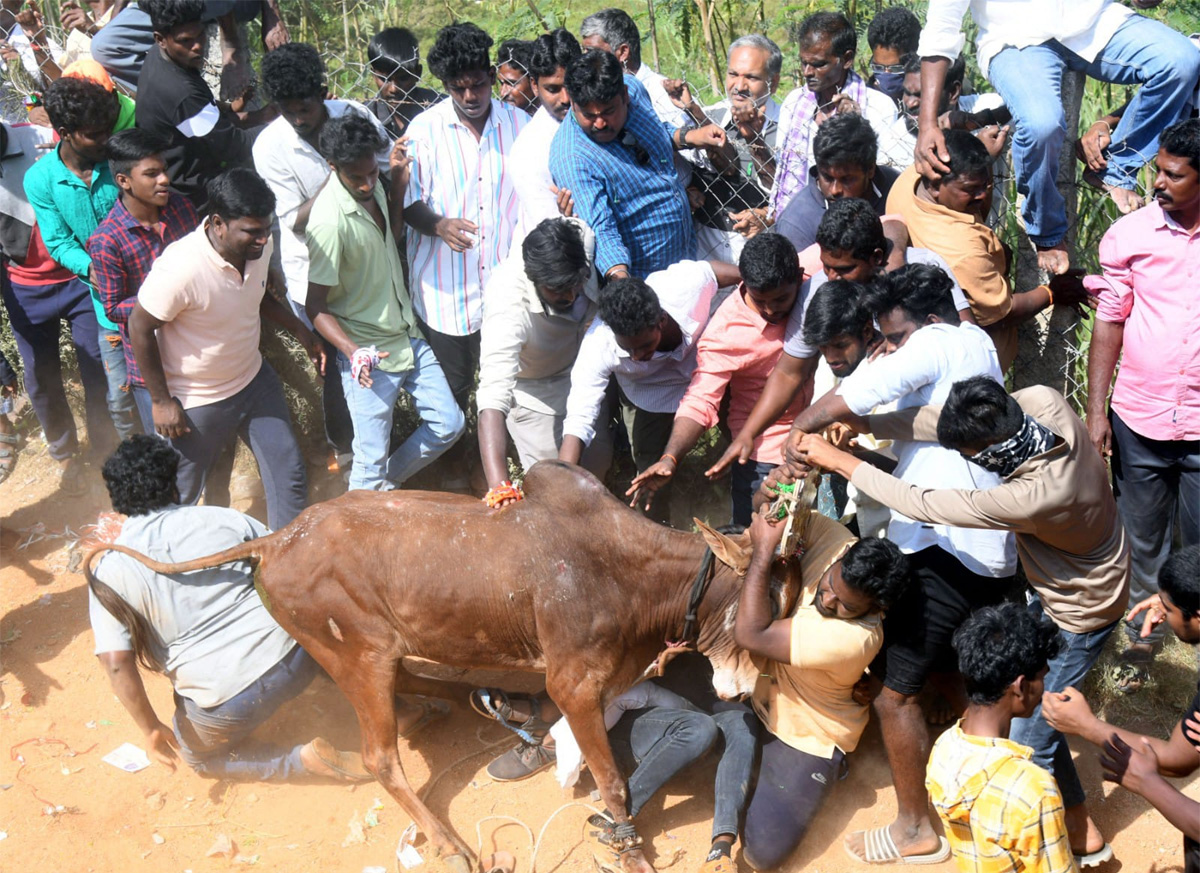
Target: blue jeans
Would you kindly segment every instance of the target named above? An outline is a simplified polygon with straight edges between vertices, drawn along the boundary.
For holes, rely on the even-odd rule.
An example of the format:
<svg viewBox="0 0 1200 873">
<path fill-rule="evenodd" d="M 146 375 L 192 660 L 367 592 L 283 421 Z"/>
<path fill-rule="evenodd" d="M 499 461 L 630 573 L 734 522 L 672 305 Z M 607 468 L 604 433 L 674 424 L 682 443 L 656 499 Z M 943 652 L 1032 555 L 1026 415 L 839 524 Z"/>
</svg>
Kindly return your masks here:
<svg viewBox="0 0 1200 873">
<path fill-rule="evenodd" d="M 61 320 L 69 324 L 84 391 L 84 410 L 89 442 L 95 455 L 106 457 L 116 444 L 116 437 L 107 407 L 107 382 L 99 344 L 99 328 L 88 287 L 79 279 L 51 285 L 26 286 L 12 283 L 5 268 L 0 279 L 0 289 L 23 365 L 25 388 L 43 431 L 50 456 L 59 462 L 73 456 L 79 449 L 76 426 L 64 388 L 60 348 Z"/>
<path fill-rule="evenodd" d="M 1200 440 L 1156 440 L 1141 436 L 1124 423 L 1115 411 L 1110 411 L 1112 438 L 1111 466 L 1117 506 L 1129 538 L 1131 571 L 1129 607 L 1159 592 L 1157 575 L 1170 554 L 1177 524 L 1183 546 L 1200 544 Z M 1143 615 L 1124 627 L 1130 642 L 1139 641 Z M 1163 639 L 1164 629 L 1161 625 L 1144 641 L 1157 644 Z"/>
<path fill-rule="evenodd" d="M 123 344 L 119 332 L 100 327 L 99 332 L 99 346 L 107 380 L 107 402 L 109 414 L 119 438 L 123 440 L 140 431 L 135 414 L 136 410 L 134 400 L 127 386 L 127 367 Z"/>
<path fill-rule="evenodd" d="M 991 60 L 988 77 L 1011 111 L 1015 124 L 1012 151 L 1019 193 L 1025 197 L 1023 213 L 1029 237 L 1038 245 L 1056 245 L 1065 238 L 1067 230 L 1065 203 L 1055 184 L 1060 154 L 1067 132 L 1061 98 L 1062 75 L 1065 70 L 1080 71 L 1101 81 L 1125 85 L 1141 85 L 1113 134 L 1103 181 L 1120 188 L 1135 189 L 1138 170 L 1157 155 L 1159 133 L 1179 118 L 1193 91 L 1200 71 L 1200 55 L 1185 36 L 1155 21 L 1135 15 L 1128 18 L 1091 64 L 1053 40 L 1021 49 L 1005 48 Z"/>
<path fill-rule="evenodd" d="M 753 498 L 768 474 L 778 465 L 760 462 L 750 459 L 744 464 L 736 463 L 732 464 L 731 486 L 732 523 L 744 527 L 749 527 L 753 514 Z"/>
<path fill-rule="evenodd" d="M 413 354 L 413 368 L 399 373 L 387 372 L 375 367 L 371 372 L 372 385 L 366 389 L 352 377 L 349 358 L 339 353 L 337 361 L 354 430 L 352 466 L 349 489 L 391 490 L 437 458 L 459 439 L 465 428 L 465 419 L 429 344 L 422 339 L 409 338 Z M 409 392 L 422 423 L 394 452 L 389 453 L 394 407 L 402 389 Z"/>
<path fill-rule="evenodd" d="M 1033 748 L 1033 761 L 1055 777 L 1062 795 L 1064 807 L 1072 807 L 1084 803 L 1086 796 L 1078 776 L 1067 741 L 1062 733 L 1050 727 L 1044 718 L 1039 704 L 1030 717 L 1014 719 L 1011 724 L 1010 740 Z M 1058 628 L 1059 653 L 1049 661 L 1044 687 L 1045 692 L 1061 692 L 1069 686 L 1081 687 L 1088 673 L 1099 657 L 1107 640 L 1119 622 L 1114 622 L 1107 626 L 1087 633 L 1074 633 Z M 1038 620 L 1044 616 L 1040 601 L 1031 595 L 1028 609 Z"/>
<path fill-rule="evenodd" d="M 174 729 L 184 761 L 198 773 L 220 779 L 256 781 L 281 781 L 306 772 L 300 760 L 301 745 L 286 750 L 270 746 L 248 746 L 243 743 L 251 732 L 275 713 L 279 706 L 299 695 L 319 672 L 319 665 L 297 644 L 292 651 L 241 692 L 215 707 L 203 708 L 176 693 L 175 700 Z"/>
<path fill-rule="evenodd" d="M 679 771 L 698 760 L 721 738 L 723 747 L 715 778 L 712 836 L 739 834 L 739 820 L 745 807 L 757 746 L 758 718 L 745 704 L 720 702 L 712 715 L 702 711 L 668 707 L 656 707 L 639 711 L 634 716 L 629 738 L 630 753 L 638 765 L 628 780 L 629 813 L 635 817 L 649 800 Z"/>
</svg>

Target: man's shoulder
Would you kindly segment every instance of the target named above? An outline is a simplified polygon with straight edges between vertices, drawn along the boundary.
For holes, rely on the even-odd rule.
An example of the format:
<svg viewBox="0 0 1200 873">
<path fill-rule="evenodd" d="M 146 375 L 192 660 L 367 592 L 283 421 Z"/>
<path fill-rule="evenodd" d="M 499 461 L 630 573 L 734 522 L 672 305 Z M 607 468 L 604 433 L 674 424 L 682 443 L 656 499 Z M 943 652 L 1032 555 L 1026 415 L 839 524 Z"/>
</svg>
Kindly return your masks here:
<svg viewBox="0 0 1200 873">
<path fill-rule="evenodd" d="M 453 110 L 451 100 L 446 100 L 432 105 L 418 113 L 413 117 L 404 133 L 411 139 L 426 140 L 430 138 L 435 130 L 445 126 L 452 116 Z M 446 110 L 448 106 L 451 113 L 449 117 Z"/>
<path fill-rule="evenodd" d="M 284 117 L 280 116 L 265 126 L 258 135 L 253 143 L 252 152 L 256 165 L 262 163 L 274 163 L 283 157 L 279 150 L 285 147 L 291 147 L 297 138 L 294 130 Z"/>
<path fill-rule="evenodd" d="M 1142 234 L 1153 231 L 1164 225 L 1166 221 L 1166 213 L 1157 202 L 1150 202 L 1141 208 L 1121 217 L 1113 223 L 1105 233 L 1105 237 L 1122 238 L 1135 233 Z"/>
<path fill-rule="evenodd" d="M 181 540 L 195 541 L 195 552 L 202 555 L 268 534 L 268 528 L 248 515 L 228 507 L 173 505 L 141 515 L 128 518 L 115 542 L 134 548 L 154 548 L 160 540 L 175 544 Z"/>
</svg>

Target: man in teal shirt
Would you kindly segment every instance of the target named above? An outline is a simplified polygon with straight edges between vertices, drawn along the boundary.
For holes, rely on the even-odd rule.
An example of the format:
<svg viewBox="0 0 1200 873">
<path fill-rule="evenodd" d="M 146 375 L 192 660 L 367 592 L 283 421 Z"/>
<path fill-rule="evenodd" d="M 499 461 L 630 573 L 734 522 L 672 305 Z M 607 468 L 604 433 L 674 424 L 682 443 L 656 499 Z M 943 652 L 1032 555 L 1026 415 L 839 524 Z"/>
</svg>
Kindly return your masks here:
<svg viewBox="0 0 1200 873">
<path fill-rule="evenodd" d="M 90 256 L 85 243 L 116 202 L 119 192 L 106 161 L 105 148 L 117 117 L 118 107 L 102 84 L 66 76 L 54 82 L 46 91 L 43 100 L 52 124 L 61 140 L 57 148 L 38 161 L 25 176 L 25 192 L 34 210 L 46 248 L 54 261 L 88 282 L 100 330 L 99 341 L 107 378 L 109 412 L 121 440 L 138 430 L 132 396 L 125 389 L 126 375 L 124 352 L 117 326 L 106 315 L 92 280 Z"/>
</svg>

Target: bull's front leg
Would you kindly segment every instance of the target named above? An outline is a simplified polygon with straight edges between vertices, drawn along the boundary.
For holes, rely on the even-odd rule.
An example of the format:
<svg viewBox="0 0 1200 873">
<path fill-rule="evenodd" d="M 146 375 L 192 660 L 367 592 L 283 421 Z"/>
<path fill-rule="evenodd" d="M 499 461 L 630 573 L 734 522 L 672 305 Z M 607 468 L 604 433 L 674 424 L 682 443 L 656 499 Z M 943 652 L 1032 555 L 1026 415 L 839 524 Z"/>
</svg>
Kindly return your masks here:
<svg viewBox="0 0 1200 873">
<path fill-rule="evenodd" d="M 547 691 L 568 720 L 569 725 L 597 785 L 600 795 L 615 823 L 613 848 L 618 850 L 624 873 L 655 873 L 641 849 L 642 839 L 637 835 L 628 811 L 626 783 L 614 759 L 603 718 L 602 689 L 589 683 L 557 682 L 548 676 Z"/>
</svg>

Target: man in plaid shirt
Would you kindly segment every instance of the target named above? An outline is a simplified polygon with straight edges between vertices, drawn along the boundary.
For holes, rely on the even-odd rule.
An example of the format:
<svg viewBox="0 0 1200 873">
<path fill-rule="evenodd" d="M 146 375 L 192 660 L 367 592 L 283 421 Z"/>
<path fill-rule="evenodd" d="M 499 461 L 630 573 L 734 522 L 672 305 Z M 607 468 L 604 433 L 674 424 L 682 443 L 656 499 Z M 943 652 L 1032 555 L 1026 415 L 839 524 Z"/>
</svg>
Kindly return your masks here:
<svg viewBox="0 0 1200 873">
<path fill-rule="evenodd" d="M 169 190 L 169 178 L 162 153 L 167 144 L 142 129 L 131 129 L 114 135 L 108 145 L 112 173 L 121 193 L 114 206 L 86 243 L 96 278 L 96 287 L 107 316 L 118 325 L 124 347 L 128 378 L 127 384 L 132 393 L 146 433 L 155 433 L 149 394 L 144 383 L 127 334 L 127 321 L 136 301 L 137 294 L 154 261 L 166 246 L 194 230 L 200 220 L 189 199 Z"/>
</svg>

